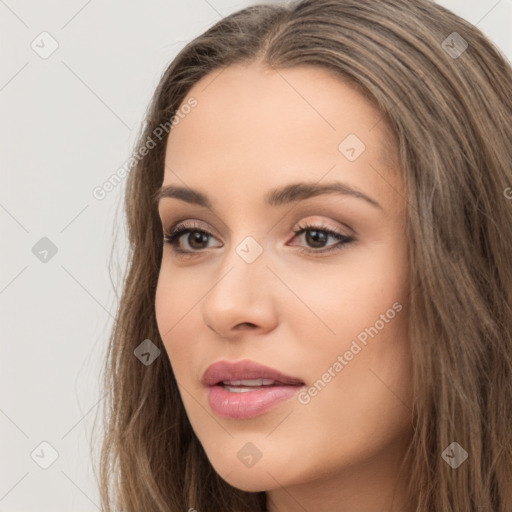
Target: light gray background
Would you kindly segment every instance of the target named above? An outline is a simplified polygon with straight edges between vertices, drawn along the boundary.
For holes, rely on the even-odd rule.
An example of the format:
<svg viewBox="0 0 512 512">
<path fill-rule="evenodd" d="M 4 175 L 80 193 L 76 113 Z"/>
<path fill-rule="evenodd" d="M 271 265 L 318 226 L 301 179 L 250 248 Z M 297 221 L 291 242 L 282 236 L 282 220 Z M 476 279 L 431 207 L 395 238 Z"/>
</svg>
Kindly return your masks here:
<svg viewBox="0 0 512 512">
<path fill-rule="evenodd" d="M 0 512 L 91 512 L 99 510 L 99 496 L 93 476 L 89 450 L 91 427 L 101 399 L 98 378 L 117 303 L 108 265 L 113 243 L 112 235 L 114 223 L 120 226 L 120 238 L 115 245 L 114 264 L 124 267 L 125 235 L 121 204 L 124 182 L 101 201 L 94 198 L 91 190 L 104 182 L 129 158 L 142 118 L 160 75 L 183 45 L 225 15 L 256 2 L 215 0 L 133 2 L 88 0 L 33 2 L 0 1 L 2 64 L 0 75 L 1 129 L 1 152 L 0 225 L 2 240 L 0 286 L 2 341 L 0 400 Z M 512 59 L 512 0 L 444 0 L 439 2 L 479 27 Z M 39 33 L 48 31 L 60 47 L 45 60 L 30 47 L 33 40 L 41 47 Z M 42 237 L 48 237 L 59 251 L 44 264 L 32 253 L 32 248 Z M 47 448 L 38 446 L 45 440 L 58 452 L 58 459 L 47 469 L 43 469 L 30 457 L 35 448 L 41 462 L 51 454 Z M 120 275 L 113 266 L 112 279 L 117 284 Z"/>
</svg>

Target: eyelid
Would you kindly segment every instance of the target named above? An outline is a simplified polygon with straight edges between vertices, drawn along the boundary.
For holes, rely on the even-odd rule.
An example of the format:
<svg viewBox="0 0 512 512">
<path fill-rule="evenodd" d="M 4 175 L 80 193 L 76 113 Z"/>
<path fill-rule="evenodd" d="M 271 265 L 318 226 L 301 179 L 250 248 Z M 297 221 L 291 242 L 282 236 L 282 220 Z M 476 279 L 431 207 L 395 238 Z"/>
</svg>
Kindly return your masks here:
<svg viewBox="0 0 512 512">
<path fill-rule="evenodd" d="M 312 215 L 295 223 L 290 232 L 295 233 L 305 226 L 309 229 L 319 229 L 331 231 L 347 237 L 354 235 L 357 235 L 356 231 L 345 224 L 338 222 L 340 224 L 351 233 L 340 233 L 340 227 L 336 226 L 336 227 L 330 225 L 324 220 Z M 199 220 L 185 217 L 172 223 L 172 226 L 168 229 L 164 229 L 164 234 L 171 236 L 182 228 L 187 229 L 197 229 L 202 231 L 206 231 L 209 235 L 219 238 L 219 236 L 213 228 L 208 224 Z M 162 225 L 167 224 L 162 221 Z"/>
<path fill-rule="evenodd" d="M 201 232 L 205 234 L 210 238 L 217 239 L 216 235 L 212 233 L 210 228 L 203 227 L 201 221 L 193 220 L 183 220 L 175 223 L 172 228 L 167 231 L 164 231 L 164 243 L 170 245 L 172 250 L 175 254 L 175 256 L 184 257 L 198 255 L 206 252 L 208 250 L 184 250 L 176 247 L 178 240 L 187 233 L 196 232 Z M 222 244 L 216 248 L 222 247 Z"/>
<path fill-rule="evenodd" d="M 347 236 L 358 236 L 358 232 L 353 228 L 347 224 L 335 219 L 332 220 L 333 226 L 329 225 L 323 217 L 330 217 L 337 216 L 332 212 L 327 212 L 324 214 L 308 214 L 309 207 L 301 216 L 300 220 L 294 222 L 294 226 L 296 226 L 315 223 L 323 225 L 325 228 L 333 230 L 348 230 Z M 160 221 L 163 227 L 167 224 L 172 226 L 169 229 L 165 230 L 166 234 L 170 234 L 170 231 L 176 230 L 183 224 L 186 228 L 190 227 L 204 230 L 209 232 L 214 236 L 218 238 L 221 234 L 207 222 L 191 218 L 190 216 L 183 216 L 171 222 L 166 222 L 165 217 L 160 214 Z M 274 225 L 274 227 L 286 220 L 284 217 L 281 221 Z M 292 233 L 295 230 L 291 229 Z"/>
<path fill-rule="evenodd" d="M 297 227 L 292 230 L 295 235 L 294 239 L 298 234 L 307 231 L 317 230 L 329 233 L 336 236 L 344 237 L 348 238 L 352 235 L 344 233 L 338 228 L 332 227 L 324 221 L 306 220 L 297 224 Z"/>
<path fill-rule="evenodd" d="M 207 233 L 218 238 L 218 234 L 215 234 L 215 230 L 205 223 L 198 220 L 185 218 L 176 222 L 172 224 L 172 227 L 164 234 L 172 235 L 180 230 L 181 228 L 194 230 L 195 229 L 202 231 L 209 232 Z"/>
<path fill-rule="evenodd" d="M 334 228 L 330 226 L 323 220 L 307 220 L 303 219 L 293 230 L 294 235 L 291 240 L 297 239 L 305 233 L 309 231 L 319 231 L 327 233 L 327 237 L 335 238 L 336 242 L 325 247 L 321 248 L 310 248 L 295 244 L 286 243 L 290 247 L 296 247 L 299 252 L 318 257 L 325 256 L 330 253 L 334 254 L 341 251 L 347 246 L 357 241 L 357 238 L 351 235 L 344 234 L 339 228 Z M 177 248 L 180 237 L 195 231 L 204 233 L 208 237 L 216 239 L 217 237 L 211 232 L 209 228 L 204 228 L 201 221 L 187 219 L 184 221 L 177 221 L 170 230 L 170 234 L 164 233 L 164 242 L 170 245 L 175 256 L 181 258 L 197 256 L 208 252 L 209 247 L 198 250 L 190 250 Z"/>
</svg>

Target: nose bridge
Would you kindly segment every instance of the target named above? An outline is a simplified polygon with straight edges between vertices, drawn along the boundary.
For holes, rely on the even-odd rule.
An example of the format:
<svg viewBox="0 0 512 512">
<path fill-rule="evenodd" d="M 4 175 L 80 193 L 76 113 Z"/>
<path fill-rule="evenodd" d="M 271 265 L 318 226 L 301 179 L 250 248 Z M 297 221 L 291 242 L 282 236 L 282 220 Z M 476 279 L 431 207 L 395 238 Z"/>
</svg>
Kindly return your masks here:
<svg viewBox="0 0 512 512">
<path fill-rule="evenodd" d="M 241 213 L 231 227 L 228 247 L 223 259 L 222 266 L 227 269 L 234 267 L 233 271 L 237 270 L 244 279 L 248 278 L 255 273 L 263 273 L 269 270 L 265 268 L 266 254 L 264 247 L 268 247 L 266 229 L 256 212 L 250 215 L 245 211 L 242 203 L 238 206 Z"/>
<path fill-rule="evenodd" d="M 262 244 L 253 235 L 247 235 L 231 246 L 224 256 L 214 283 L 202 302 L 202 312 L 205 323 L 211 326 L 218 332 L 227 335 L 232 328 L 241 323 L 250 323 L 261 327 L 270 323 L 274 308 L 272 291 L 268 283 L 271 273 L 266 266 L 267 262 L 266 253 Z"/>
<path fill-rule="evenodd" d="M 268 277 L 269 272 L 265 265 L 267 260 L 263 246 L 256 238 L 251 235 L 247 235 L 238 242 L 231 246 L 225 256 L 221 265 L 217 283 L 213 288 L 222 289 L 227 288 L 233 297 L 239 296 L 235 299 L 244 302 L 248 299 L 254 298 L 258 293 L 258 285 L 263 285 Z M 229 302 L 230 298 L 225 292 L 224 300 Z"/>
</svg>

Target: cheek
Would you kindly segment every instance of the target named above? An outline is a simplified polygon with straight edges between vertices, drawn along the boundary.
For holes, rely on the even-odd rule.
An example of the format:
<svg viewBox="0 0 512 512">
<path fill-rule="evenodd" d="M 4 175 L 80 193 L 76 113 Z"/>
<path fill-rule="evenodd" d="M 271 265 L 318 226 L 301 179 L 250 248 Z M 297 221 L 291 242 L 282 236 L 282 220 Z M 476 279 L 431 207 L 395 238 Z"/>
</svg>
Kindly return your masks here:
<svg viewBox="0 0 512 512">
<path fill-rule="evenodd" d="M 405 314 L 404 309 L 409 293 L 407 248 L 401 239 L 395 243 L 376 243 L 360 246 L 345 253 L 338 264 L 319 266 L 313 273 L 310 269 L 283 269 L 287 282 L 293 283 L 295 294 L 303 300 L 299 302 L 290 296 L 289 304 L 281 304 L 283 309 L 290 308 L 290 316 L 294 316 L 299 326 L 297 334 L 304 333 L 296 339 L 311 340 L 322 338 L 322 353 L 329 354 L 349 349 L 351 340 L 358 338 L 363 342 L 373 339 L 370 332 L 375 334 L 375 324 L 379 335 L 396 331 L 392 336 L 402 338 L 406 336 L 403 332 Z M 315 357 L 322 358 L 319 352 Z M 309 308 L 310 314 L 304 306 Z"/>
<path fill-rule="evenodd" d="M 169 357 L 174 372 L 178 380 L 180 380 L 180 368 L 190 368 L 187 361 L 192 358 L 194 345 L 202 338 L 194 333 L 198 325 L 197 319 L 193 317 L 194 313 L 194 306 L 202 295 L 196 297 L 197 293 L 192 286 L 187 286 L 179 272 L 175 273 L 171 277 L 166 265 L 161 268 L 155 295 L 155 314 L 159 333 Z"/>
<path fill-rule="evenodd" d="M 346 431 L 356 435 L 370 436 L 376 421 L 388 421 L 387 427 L 391 430 L 404 421 L 408 412 L 412 379 L 412 365 L 408 335 L 408 270 L 405 246 L 384 246 L 358 251 L 357 256 L 345 258 L 343 266 L 318 281 L 324 285 L 314 288 L 305 279 L 296 287 L 307 300 L 311 310 L 317 314 L 319 321 L 297 314 L 296 336 L 304 343 L 304 357 L 307 358 L 311 385 L 303 400 L 311 410 L 310 418 L 323 418 L 316 427 L 327 435 L 326 425 L 344 425 Z"/>
<path fill-rule="evenodd" d="M 371 286 L 352 294 L 357 305 L 350 308 L 340 309 L 337 314 L 332 313 L 335 302 L 331 304 L 331 314 L 322 317 L 337 334 L 333 336 L 319 324 L 316 332 L 304 322 L 301 339 L 311 341 L 301 354 L 309 377 L 306 389 L 294 411 L 294 420 L 289 432 L 293 432 L 288 439 L 282 438 L 283 447 L 290 445 L 289 457 L 293 457 L 293 450 L 300 446 L 305 458 L 310 459 L 310 466 L 315 466 L 314 461 L 321 461 L 322 471 L 332 471 L 341 466 L 347 466 L 371 457 L 398 439 L 405 439 L 411 427 L 412 377 L 412 365 L 407 334 L 407 312 L 406 293 L 400 294 L 401 288 L 388 288 L 384 295 L 381 289 L 373 292 Z M 308 447 L 303 446 L 302 439 L 308 439 Z M 306 465 L 302 470 L 308 472 L 313 470 Z M 318 335 L 319 330 L 327 334 Z M 349 300 L 348 294 L 344 300 Z"/>
</svg>

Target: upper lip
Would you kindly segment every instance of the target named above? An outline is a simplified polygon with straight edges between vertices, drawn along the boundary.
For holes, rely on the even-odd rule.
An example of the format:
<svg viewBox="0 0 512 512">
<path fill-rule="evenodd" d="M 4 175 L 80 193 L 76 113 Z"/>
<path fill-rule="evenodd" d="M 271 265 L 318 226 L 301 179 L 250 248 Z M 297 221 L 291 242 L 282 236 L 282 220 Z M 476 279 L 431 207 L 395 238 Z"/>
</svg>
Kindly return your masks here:
<svg viewBox="0 0 512 512">
<path fill-rule="evenodd" d="M 270 367 L 262 365 L 251 360 L 236 361 L 238 362 L 222 361 L 216 362 L 210 365 L 204 373 L 202 379 L 202 383 L 208 386 L 212 386 L 224 381 L 253 379 L 262 378 L 271 379 L 279 383 L 289 385 L 303 385 L 304 383 L 301 379 L 287 375 Z"/>
</svg>

